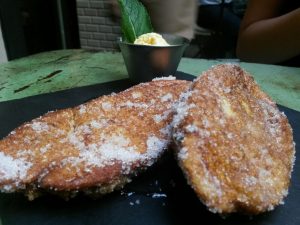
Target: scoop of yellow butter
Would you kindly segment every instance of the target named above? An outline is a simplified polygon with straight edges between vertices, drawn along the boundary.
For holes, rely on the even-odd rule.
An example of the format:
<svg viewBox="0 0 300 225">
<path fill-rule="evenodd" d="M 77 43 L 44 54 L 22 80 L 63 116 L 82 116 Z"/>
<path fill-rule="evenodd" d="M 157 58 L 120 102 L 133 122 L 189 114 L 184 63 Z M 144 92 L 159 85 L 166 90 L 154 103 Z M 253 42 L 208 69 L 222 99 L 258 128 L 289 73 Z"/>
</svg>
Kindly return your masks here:
<svg viewBox="0 0 300 225">
<path fill-rule="evenodd" d="M 160 34 L 155 33 L 151 32 L 153 33 L 147 33 L 140 36 L 134 41 L 134 44 L 145 45 L 162 46 L 169 46 L 169 45 L 166 41 Z"/>
</svg>

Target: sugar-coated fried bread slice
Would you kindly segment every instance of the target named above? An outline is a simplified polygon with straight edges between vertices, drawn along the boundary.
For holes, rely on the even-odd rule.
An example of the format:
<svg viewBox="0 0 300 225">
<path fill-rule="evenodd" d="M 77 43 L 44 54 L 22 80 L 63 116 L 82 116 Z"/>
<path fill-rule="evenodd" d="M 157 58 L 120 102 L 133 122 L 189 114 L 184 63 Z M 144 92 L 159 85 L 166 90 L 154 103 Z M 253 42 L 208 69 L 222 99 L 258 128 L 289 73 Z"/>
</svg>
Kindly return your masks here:
<svg viewBox="0 0 300 225">
<path fill-rule="evenodd" d="M 31 200 L 44 192 L 52 192 L 66 197 L 70 197 L 80 191 L 90 194 L 105 194 L 123 186 L 130 181 L 131 177 L 143 169 L 152 165 L 167 147 L 171 139 L 170 134 L 171 130 L 170 123 L 173 117 L 172 104 L 178 99 L 181 92 L 187 89 L 189 82 L 177 80 L 165 80 L 161 79 L 135 86 L 118 94 L 103 96 L 77 107 L 50 112 L 19 127 L 10 133 L 7 137 L 0 141 L 0 188 L 2 192 L 24 192 Z"/>
<path fill-rule="evenodd" d="M 180 165 L 188 181 L 201 201 L 213 212 L 224 214 L 235 212 L 240 212 L 248 214 L 256 214 L 273 209 L 277 205 L 283 203 L 283 198 L 287 195 L 294 161 L 295 149 L 291 128 L 285 115 L 279 111 L 276 105 L 259 87 L 250 75 L 238 66 L 230 64 L 216 66 L 203 73 L 201 77 L 196 79 L 188 92 L 184 93 L 177 108 L 177 114 L 174 118 L 174 139 L 177 145 L 177 157 Z"/>
</svg>

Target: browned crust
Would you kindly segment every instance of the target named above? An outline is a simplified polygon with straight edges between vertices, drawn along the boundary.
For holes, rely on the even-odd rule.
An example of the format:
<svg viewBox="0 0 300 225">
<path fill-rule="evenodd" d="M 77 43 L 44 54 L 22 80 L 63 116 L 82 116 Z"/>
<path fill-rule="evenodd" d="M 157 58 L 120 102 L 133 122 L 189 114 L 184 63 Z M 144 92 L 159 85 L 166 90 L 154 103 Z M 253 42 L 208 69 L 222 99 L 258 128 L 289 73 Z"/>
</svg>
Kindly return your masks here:
<svg viewBox="0 0 300 225">
<path fill-rule="evenodd" d="M 226 64 L 216 66 L 205 72 L 194 82 L 190 91 L 184 94 L 182 100 L 177 109 L 178 114 L 175 118 L 174 138 L 178 148 L 177 156 L 180 165 L 190 184 L 202 202 L 213 212 L 224 213 L 241 212 L 249 214 L 256 214 L 273 209 L 276 205 L 283 203 L 283 199 L 287 194 L 295 153 L 292 130 L 285 115 L 279 111 L 274 102 L 262 91 L 249 74 L 236 65 Z"/>
<path fill-rule="evenodd" d="M 129 182 L 131 177 L 135 175 L 141 170 L 152 165 L 167 147 L 170 141 L 170 123 L 174 114 L 171 109 L 181 92 L 187 89 L 189 82 L 176 80 L 159 80 L 135 86 L 118 94 L 103 96 L 77 107 L 50 112 L 19 127 L 0 142 L 0 158 L 4 159 L 0 164 L 0 188 L 2 192 L 11 192 L 20 191 L 26 193 L 30 200 L 42 193 L 47 192 L 60 194 L 66 197 L 75 195 L 79 190 L 86 193 L 107 193 L 122 187 Z"/>
</svg>

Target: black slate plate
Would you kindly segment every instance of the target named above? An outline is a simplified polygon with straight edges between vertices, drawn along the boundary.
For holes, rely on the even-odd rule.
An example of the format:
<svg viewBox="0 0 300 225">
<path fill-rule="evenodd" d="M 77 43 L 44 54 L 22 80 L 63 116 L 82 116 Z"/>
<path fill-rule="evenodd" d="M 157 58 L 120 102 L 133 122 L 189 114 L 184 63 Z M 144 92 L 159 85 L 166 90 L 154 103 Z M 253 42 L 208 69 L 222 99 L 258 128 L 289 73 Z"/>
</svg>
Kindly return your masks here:
<svg viewBox="0 0 300 225">
<path fill-rule="evenodd" d="M 285 205 L 281 205 L 271 212 L 252 217 L 233 215 L 224 219 L 217 215 L 211 213 L 202 205 L 186 182 L 171 154 L 166 154 L 155 166 L 137 178 L 123 189 L 96 200 L 81 196 L 66 202 L 54 196 L 44 196 L 30 203 L 20 194 L 0 194 L 0 216 L 3 225 L 33 225 L 96 225 L 100 224 L 115 225 L 163 225 L 207 224 L 222 225 L 300 225 L 300 171 L 299 162 L 295 164 L 289 196 L 285 199 Z M 132 85 L 127 79 L 108 83 L 79 88 L 48 94 L 41 95 L 0 103 L 0 138 L 4 137 L 13 129 L 22 123 L 41 115 L 47 111 L 74 106 L 101 95 L 124 90 Z M 297 153 L 299 157 L 300 133 L 300 112 L 283 107 L 279 108 L 287 114 L 294 131 L 294 139 L 296 143 Z M 179 72 L 177 78 L 191 80 L 195 77 Z"/>
</svg>

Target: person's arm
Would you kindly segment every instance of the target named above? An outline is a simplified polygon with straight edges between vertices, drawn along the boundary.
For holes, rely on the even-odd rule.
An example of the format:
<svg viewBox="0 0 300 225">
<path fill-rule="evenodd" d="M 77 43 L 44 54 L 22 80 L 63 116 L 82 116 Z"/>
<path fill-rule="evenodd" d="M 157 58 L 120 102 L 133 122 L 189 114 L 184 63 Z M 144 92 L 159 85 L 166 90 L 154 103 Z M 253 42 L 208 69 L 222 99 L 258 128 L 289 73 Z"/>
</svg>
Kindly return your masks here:
<svg viewBox="0 0 300 225">
<path fill-rule="evenodd" d="M 289 59 L 300 54 L 300 8 L 294 10 L 284 15 L 278 15 L 282 3 L 290 0 L 250 0 L 247 7 L 240 29 L 237 47 L 237 55 L 241 60 L 266 63 L 278 63 Z"/>
</svg>

